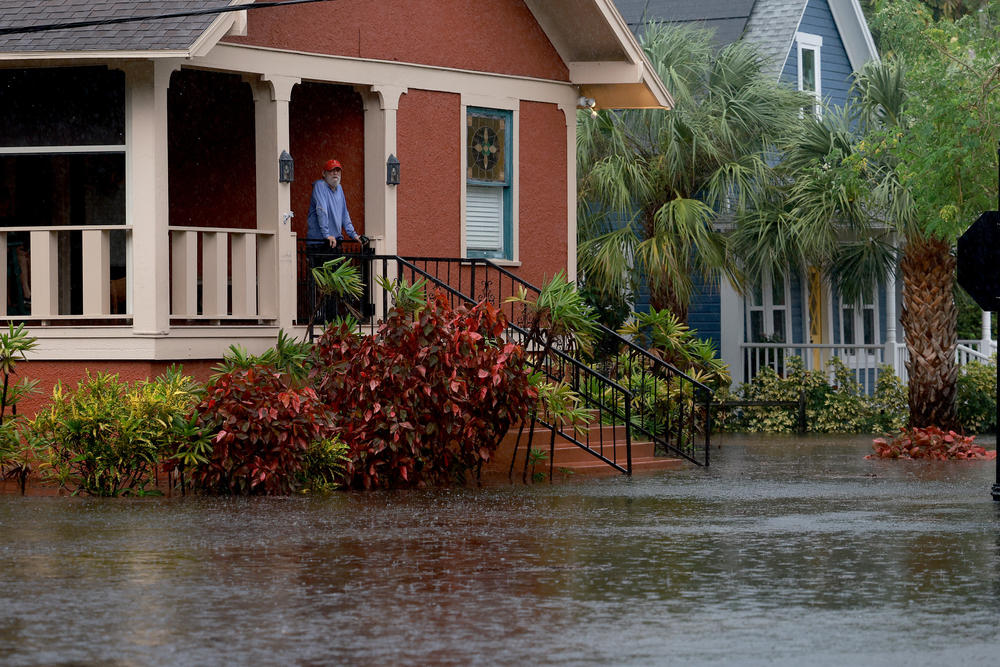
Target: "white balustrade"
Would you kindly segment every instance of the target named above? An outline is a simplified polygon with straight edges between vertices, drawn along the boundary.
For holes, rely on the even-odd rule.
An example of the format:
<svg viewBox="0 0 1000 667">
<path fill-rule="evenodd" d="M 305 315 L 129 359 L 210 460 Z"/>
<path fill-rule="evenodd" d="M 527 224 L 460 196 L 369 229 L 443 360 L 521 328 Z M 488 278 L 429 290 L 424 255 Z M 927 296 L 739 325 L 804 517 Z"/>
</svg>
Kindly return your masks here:
<svg viewBox="0 0 1000 667">
<path fill-rule="evenodd" d="M 800 344 L 784 343 L 740 343 L 743 356 L 744 382 L 749 381 L 765 368 L 769 367 L 782 376 L 786 376 L 789 369 L 788 359 L 794 356 L 802 359 L 805 370 L 819 370 L 828 371 L 827 362 L 834 357 L 839 358 L 853 373 L 856 380 L 868 394 L 872 392 L 878 377 L 878 368 L 885 363 L 885 345 L 874 345 Z"/>
<path fill-rule="evenodd" d="M 257 319 L 272 319 L 276 316 L 278 294 L 276 289 L 277 243 L 275 232 L 250 229 L 187 227 L 170 227 L 171 243 L 171 317 L 178 319 L 234 320 Z M 199 270 L 199 244 L 201 249 Z M 199 284 L 201 297 L 199 306 Z"/>
<path fill-rule="evenodd" d="M 118 302 L 125 302 L 124 289 L 120 295 L 114 292 L 111 278 L 112 260 L 123 262 L 127 273 L 129 261 L 127 249 L 124 256 L 113 257 L 111 234 L 124 234 L 124 249 L 130 245 L 131 227 L 119 225 L 66 225 L 42 227 L 34 226 L 0 227 L 0 310 L 0 319 L 35 320 L 98 319 L 102 320 L 125 319 L 130 317 L 129 309 Z M 18 254 L 22 246 L 10 242 L 14 233 L 30 240 L 23 249 L 26 261 Z M 81 260 L 73 260 L 71 235 L 78 235 Z M 72 287 L 78 280 L 80 287 L 79 300 L 71 298 Z M 8 296 L 23 293 L 25 308 Z M 30 300 L 30 312 L 26 312 L 25 307 Z M 27 288 L 22 290 L 22 281 L 27 282 Z"/>
</svg>

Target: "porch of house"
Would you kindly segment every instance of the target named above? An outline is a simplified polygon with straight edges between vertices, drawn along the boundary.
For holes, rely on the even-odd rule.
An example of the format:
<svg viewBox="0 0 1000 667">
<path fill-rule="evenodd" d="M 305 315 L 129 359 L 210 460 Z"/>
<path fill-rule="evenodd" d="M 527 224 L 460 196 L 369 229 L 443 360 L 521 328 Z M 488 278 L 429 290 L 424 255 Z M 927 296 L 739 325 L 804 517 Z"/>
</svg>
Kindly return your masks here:
<svg viewBox="0 0 1000 667">
<path fill-rule="evenodd" d="M 395 150 L 394 106 L 402 89 L 303 81 L 287 77 L 188 69 L 161 61 L 144 61 L 106 67 L 0 70 L 11 99 L 27 101 L 9 106 L 0 136 L 0 257 L 0 321 L 24 322 L 39 340 L 37 358 L 90 361 L 219 359 L 231 343 L 259 352 L 274 343 L 279 328 L 301 334 L 305 328 L 298 243 L 304 238 L 311 187 L 324 161 L 334 155 L 345 165 L 344 189 L 356 230 L 369 235 L 378 251 L 394 253 L 395 190 L 385 182 L 385 158 Z M 296 156 L 296 177 L 293 183 L 280 182 L 277 156 L 286 149 Z"/>
</svg>

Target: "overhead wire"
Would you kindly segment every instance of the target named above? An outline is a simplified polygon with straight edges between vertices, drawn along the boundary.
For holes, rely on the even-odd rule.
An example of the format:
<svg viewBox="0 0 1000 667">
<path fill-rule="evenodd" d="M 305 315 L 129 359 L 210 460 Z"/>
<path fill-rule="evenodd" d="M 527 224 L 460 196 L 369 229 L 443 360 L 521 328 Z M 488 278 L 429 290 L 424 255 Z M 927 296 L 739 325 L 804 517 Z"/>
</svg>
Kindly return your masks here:
<svg viewBox="0 0 1000 667">
<path fill-rule="evenodd" d="M 0 36 L 35 33 L 49 31 L 113 25 L 126 23 L 217 14 L 239 11 L 254 10 L 270 8 L 333 1 L 331 0 L 277 0 L 277 1 L 253 3 L 206 9 L 128 17 L 119 17 L 103 19 L 36 25 L 14 26 L 0 28 Z"/>
</svg>

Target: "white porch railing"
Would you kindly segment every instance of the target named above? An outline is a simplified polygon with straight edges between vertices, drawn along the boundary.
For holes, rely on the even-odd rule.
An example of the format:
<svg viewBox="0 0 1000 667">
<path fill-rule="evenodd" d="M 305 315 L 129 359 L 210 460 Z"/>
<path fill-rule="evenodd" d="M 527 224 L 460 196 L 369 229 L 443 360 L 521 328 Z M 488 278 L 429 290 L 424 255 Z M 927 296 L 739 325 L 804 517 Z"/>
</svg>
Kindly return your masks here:
<svg viewBox="0 0 1000 667">
<path fill-rule="evenodd" d="M 170 231 L 171 265 L 171 318 L 189 320 L 272 320 L 277 318 L 277 232 L 252 229 L 189 227 L 171 226 Z"/>
<path fill-rule="evenodd" d="M 127 295 L 130 270 L 131 227 L 120 225 L 68 225 L 44 227 L 29 226 L 0 228 L 0 305 L 0 317 L 14 319 L 48 320 L 77 319 L 123 320 L 131 317 L 131 303 Z M 117 234 L 115 268 L 121 273 L 112 281 L 112 234 Z M 74 259 L 74 234 L 79 234 L 79 261 Z M 25 236 L 30 241 L 26 246 L 14 236 Z M 79 280 L 79 296 L 74 298 L 74 283 Z M 14 294 L 19 295 L 15 304 Z"/>
<path fill-rule="evenodd" d="M 838 357 L 853 371 L 858 382 L 870 393 L 878 377 L 877 368 L 885 363 L 892 366 L 897 376 L 905 383 L 908 379 L 905 363 L 909 357 L 906 344 L 884 345 L 789 344 L 781 343 L 742 343 L 743 383 L 753 379 L 762 368 L 769 367 L 784 377 L 786 370 L 785 360 L 792 356 L 801 357 L 806 370 L 824 369 L 829 358 Z M 982 340 L 959 340 L 956 349 L 956 363 L 960 368 L 971 362 L 988 363 L 990 356 L 996 352 L 997 341 L 989 341 L 984 345 Z M 889 360 L 885 361 L 887 347 L 895 349 L 889 351 Z"/>
<path fill-rule="evenodd" d="M 764 368 L 769 367 L 782 377 L 786 376 L 788 369 L 787 359 L 794 356 L 801 358 L 806 370 L 826 370 L 826 364 L 833 357 L 839 358 L 853 373 L 856 380 L 863 388 L 866 393 L 872 393 L 878 378 L 878 368 L 885 363 L 885 345 L 796 344 L 780 343 L 740 343 L 743 366 L 743 382 L 749 382 Z"/>
</svg>

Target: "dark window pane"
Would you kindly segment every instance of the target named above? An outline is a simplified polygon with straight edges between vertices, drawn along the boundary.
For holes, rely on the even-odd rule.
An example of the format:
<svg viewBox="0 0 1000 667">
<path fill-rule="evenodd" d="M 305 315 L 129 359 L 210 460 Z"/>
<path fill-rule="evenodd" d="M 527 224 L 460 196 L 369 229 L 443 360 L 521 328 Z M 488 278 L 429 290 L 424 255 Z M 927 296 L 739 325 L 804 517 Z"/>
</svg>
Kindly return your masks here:
<svg viewBox="0 0 1000 667">
<path fill-rule="evenodd" d="M 772 338 L 773 342 L 786 342 L 785 315 L 784 309 L 777 309 L 772 312 L 772 321 L 774 334 Z"/>
<path fill-rule="evenodd" d="M 867 308 L 863 310 L 863 328 L 864 344 L 876 344 L 875 335 L 874 310 Z"/>
<path fill-rule="evenodd" d="M 772 305 L 779 306 L 785 305 L 785 298 L 784 279 L 781 277 L 775 277 L 772 281 Z"/>
<path fill-rule="evenodd" d="M 843 344 L 847 345 L 851 345 L 855 344 L 855 333 L 854 328 L 855 324 L 854 319 L 854 307 L 844 307 L 842 310 L 843 323 L 842 321 L 843 337 Z"/>
<path fill-rule="evenodd" d="M 750 313 L 751 342 L 763 342 L 765 337 L 763 323 L 763 312 L 759 310 L 755 310 Z"/>
<path fill-rule="evenodd" d="M 31 146 L 121 145 L 125 143 L 125 84 L 123 72 L 97 67 L 74 67 L 70 68 L 46 68 L 19 70 L 0 70 L 0 146 L 14 147 Z"/>
<path fill-rule="evenodd" d="M 816 78 L 815 55 L 815 51 L 810 49 L 802 49 L 802 90 L 812 92 L 816 92 Z"/>
</svg>

